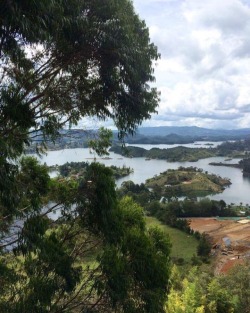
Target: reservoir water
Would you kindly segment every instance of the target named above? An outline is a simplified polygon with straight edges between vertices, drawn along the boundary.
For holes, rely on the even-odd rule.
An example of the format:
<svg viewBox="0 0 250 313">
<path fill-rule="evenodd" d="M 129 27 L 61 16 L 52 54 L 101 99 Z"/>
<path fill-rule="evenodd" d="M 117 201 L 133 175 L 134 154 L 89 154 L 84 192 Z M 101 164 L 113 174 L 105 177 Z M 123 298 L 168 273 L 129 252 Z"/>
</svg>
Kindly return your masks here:
<svg viewBox="0 0 250 313">
<path fill-rule="evenodd" d="M 212 199 L 219 200 L 223 199 L 228 204 L 232 203 L 239 204 L 241 203 L 246 204 L 250 204 L 250 178 L 243 177 L 242 173 L 240 169 L 222 166 L 213 166 L 208 164 L 211 162 L 225 162 L 225 157 L 214 157 L 200 160 L 196 162 L 168 162 L 164 160 L 146 160 L 143 158 L 132 158 L 122 157 L 110 151 L 109 159 L 101 158 L 89 152 L 89 149 L 85 148 L 80 149 L 69 149 L 54 151 L 50 151 L 39 160 L 43 163 L 46 162 L 48 166 L 57 164 L 61 165 L 67 162 L 79 162 L 83 161 L 88 162 L 93 162 L 95 160 L 108 166 L 113 165 L 121 167 L 124 165 L 134 169 L 133 173 L 117 181 L 117 186 L 120 186 L 123 181 L 130 180 L 134 181 L 134 183 L 144 183 L 146 179 L 158 174 L 169 169 L 176 169 L 180 166 L 188 167 L 189 166 L 193 166 L 218 175 L 229 178 L 233 183 L 222 192 L 224 193 L 208 196 Z M 206 143 L 202 142 L 200 143 L 181 145 L 184 146 L 201 147 L 205 145 L 207 147 Z M 176 145 L 156 145 L 153 147 L 166 148 L 173 147 Z M 147 145 L 135 145 L 147 149 L 149 149 L 153 146 Z M 238 163 L 239 159 L 233 159 L 227 162 L 230 163 Z M 211 143 L 216 145 L 219 143 Z"/>
</svg>

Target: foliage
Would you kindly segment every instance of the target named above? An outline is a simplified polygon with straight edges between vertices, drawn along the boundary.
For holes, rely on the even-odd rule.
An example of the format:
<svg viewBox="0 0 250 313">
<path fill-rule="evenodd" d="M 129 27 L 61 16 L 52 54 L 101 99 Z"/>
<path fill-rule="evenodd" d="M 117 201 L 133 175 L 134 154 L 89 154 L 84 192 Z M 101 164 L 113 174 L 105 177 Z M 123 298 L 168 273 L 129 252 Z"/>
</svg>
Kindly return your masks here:
<svg viewBox="0 0 250 313">
<path fill-rule="evenodd" d="M 250 279 L 249 262 L 242 265 L 237 265 L 231 269 L 227 276 L 220 277 L 219 282 L 221 293 L 224 289 L 224 292 L 230 292 L 231 295 L 237 307 L 236 312 L 249 313 L 250 309 Z"/>
<path fill-rule="evenodd" d="M 55 167 L 55 166 L 50 167 L 50 169 L 55 170 L 59 170 L 59 174 L 64 177 L 68 177 L 72 175 L 76 175 L 77 174 L 81 176 L 84 176 L 87 168 L 90 165 L 86 162 L 66 162 L 65 164 L 61 165 Z"/>
<path fill-rule="evenodd" d="M 169 274 L 169 264 L 170 244 L 167 236 L 157 229 L 146 229 L 142 208 L 131 199 L 127 197 L 118 202 L 116 197 L 115 186 L 111 170 L 97 163 L 93 163 L 87 167 L 85 176 L 81 181 L 52 180 L 42 198 L 45 203 L 53 200 L 53 206 L 44 207 L 42 211 L 33 212 L 23 219 L 23 224 L 20 230 L 11 233 L 11 238 L 16 237 L 14 251 L 2 253 L 2 267 L 3 275 L 2 288 L 0 292 L 0 308 L 5 308 L 5 312 L 47 312 L 80 311 L 90 308 L 99 312 L 111 312 L 116 309 L 125 312 L 161 312 L 165 299 Z M 42 178 L 45 167 L 37 164 L 37 160 L 29 158 L 26 164 L 33 162 L 36 166 L 41 168 L 40 177 Z M 52 210 L 57 211 L 57 217 L 54 221 L 46 217 Z M 34 173 L 28 170 L 25 174 L 26 179 Z"/>
<path fill-rule="evenodd" d="M 110 168 L 112 171 L 115 179 L 120 179 L 118 178 L 124 177 L 132 173 L 133 173 L 133 169 L 129 167 L 127 167 L 124 165 L 121 167 L 119 167 L 112 165 L 111 164 Z"/>
<path fill-rule="evenodd" d="M 183 218 L 184 217 L 197 217 L 228 216 L 235 216 L 236 214 L 235 210 L 228 207 L 223 200 L 218 201 L 207 198 L 202 199 L 199 201 L 186 198 L 186 199 L 182 200 L 174 199 L 164 204 L 159 204 L 151 203 L 148 207 L 149 212 L 154 215 L 158 216 L 158 218 L 163 219 L 166 214 L 166 216 L 170 215 Z"/>
<path fill-rule="evenodd" d="M 191 264 L 193 255 L 196 254 L 197 249 L 198 241 L 194 236 L 191 236 L 184 232 L 176 228 L 171 227 L 159 221 L 158 219 L 151 216 L 147 216 L 146 221 L 147 227 L 159 227 L 165 234 L 169 236 L 172 245 L 171 250 L 171 260 L 174 264 L 183 265 Z M 201 262 L 199 258 L 200 264 Z"/>
<path fill-rule="evenodd" d="M 88 162 L 66 162 L 66 163 L 62 165 L 50 166 L 49 169 L 59 171 L 59 175 L 58 179 L 61 179 L 61 177 L 65 178 L 69 178 L 78 180 L 85 176 L 87 168 L 88 168 L 89 164 Z M 108 168 L 110 168 L 115 179 L 117 179 L 128 175 L 133 172 L 133 169 L 124 165 L 123 167 L 119 167 L 112 165 Z"/>
<path fill-rule="evenodd" d="M 157 148 L 153 148 L 149 150 L 140 147 L 132 146 L 126 147 L 125 151 L 121 146 L 117 145 L 112 146 L 111 151 L 119 154 L 126 155 L 126 154 L 132 157 L 142 157 L 156 159 L 164 159 L 170 162 L 195 162 L 200 159 L 212 157 L 216 156 L 233 157 L 238 157 L 246 159 L 249 157 L 250 145 L 250 140 L 248 139 L 231 142 L 225 142 L 215 148 L 191 148 L 180 146 L 172 148 L 165 149 Z M 155 138 L 153 137 L 148 138 L 148 137 L 139 138 L 137 143 L 152 143 L 156 142 L 165 143 L 166 137 Z M 131 139 L 127 140 L 132 143 L 138 139 Z M 239 165 L 233 165 L 235 167 L 242 167 L 241 161 Z M 168 140 L 174 140 L 172 134 Z M 190 139 L 187 135 L 186 140 L 190 142 Z M 224 163 L 222 165 L 231 166 L 232 165 Z M 215 165 L 219 165 L 221 163 L 215 163 Z M 178 144 L 178 137 L 176 141 Z M 182 140 L 184 140 L 184 136 Z"/>
<path fill-rule="evenodd" d="M 152 178 L 146 180 L 146 186 L 155 189 L 159 190 L 160 195 L 165 197 L 170 198 L 174 196 L 192 196 L 199 195 L 202 193 L 205 195 L 217 192 L 222 192 L 225 187 L 231 184 L 229 179 L 222 178 L 219 176 L 212 174 L 205 173 L 200 169 L 193 167 L 183 168 L 185 167 L 180 167 L 176 170 L 170 169 Z"/>
<path fill-rule="evenodd" d="M 130 146 L 125 149 L 119 145 L 115 145 L 109 150 L 118 154 L 131 156 L 132 157 L 142 157 L 156 159 L 163 159 L 169 162 L 183 162 L 187 161 L 194 162 L 200 159 L 211 157 L 216 155 L 216 151 L 214 149 L 198 148 L 189 148 L 181 146 L 173 148 L 165 149 L 156 148 L 152 148 L 149 150 L 140 147 Z"/>
<path fill-rule="evenodd" d="M 200 274 L 196 266 L 180 281 L 180 276 L 181 276 L 176 267 L 174 267 L 171 278 L 172 286 L 166 305 L 166 313 L 180 313 L 184 312 L 197 313 L 231 313 L 248 312 L 246 311 L 239 311 L 229 288 L 223 288 L 220 282 L 220 278 L 213 277 L 210 275 L 204 274 Z"/>
<path fill-rule="evenodd" d="M 249 176 L 250 174 L 250 159 L 248 158 L 246 159 L 242 159 L 239 163 L 239 164 L 243 171 L 243 175 L 245 176 Z"/>
<path fill-rule="evenodd" d="M 113 118 L 121 136 L 126 132 L 132 133 L 137 125 L 144 119 L 150 117 L 150 113 L 154 112 L 158 99 L 157 91 L 149 87 L 146 82 L 153 80 L 152 60 L 159 58 L 156 47 L 149 42 L 149 34 L 144 22 L 140 20 L 134 12 L 132 4 L 128 0 L 118 1 L 83 1 L 75 0 L 54 2 L 45 1 L 34 1 L 29 7 L 19 2 L 12 4 L 6 0 L 1 11 L 1 45 L 0 49 L 1 61 L 3 66 L 1 96 L 1 126 L 5 120 L 10 122 L 3 127 L 2 133 L 7 132 L 8 136 L 9 149 L 22 150 L 22 146 L 29 141 L 28 132 L 31 127 L 40 131 L 45 138 L 55 138 L 62 125 L 67 121 L 71 124 L 76 124 L 82 116 L 91 116 L 96 115 L 103 120 L 107 117 Z M 14 144 L 14 133 L 19 139 L 18 149 Z M 16 128 L 10 137 L 10 130 L 16 123 Z M 26 50 L 31 47 L 31 54 Z"/>
<path fill-rule="evenodd" d="M 0 10 L 0 209 L 1 280 L 0 297 L 0 311 L 13 313 L 28 312 L 161 312 L 167 291 L 169 242 L 158 230 L 146 230 L 141 209 L 130 200 L 119 203 L 116 197 L 115 186 L 111 171 L 105 167 L 95 164 L 86 167 L 84 176 L 79 180 L 50 180 L 47 168 L 32 158 L 19 159 L 29 145 L 36 141 L 38 153 L 43 153 L 48 140 L 54 142 L 60 135 L 63 125 L 70 128 L 83 118 L 112 119 L 118 129 L 119 139 L 128 133 L 132 134 L 140 123 L 154 112 L 159 100 L 157 90 L 147 84 L 153 81 L 153 62 L 159 58 L 156 47 L 150 41 L 147 27 L 134 11 L 132 3 L 128 0 L 80 0 L 54 1 L 42 0 L 38 1 L 3 1 Z M 99 135 L 100 142 L 91 142 L 92 147 L 99 153 L 104 153 L 110 141 L 110 131 L 101 129 Z"/>
<path fill-rule="evenodd" d="M 203 233 L 200 238 L 199 241 L 199 243 L 197 249 L 197 255 L 200 256 L 205 260 L 209 257 L 211 251 L 212 245 L 210 241 L 208 236 L 207 235 Z"/>
<path fill-rule="evenodd" d="M 138 203 L 145 208 L 151 201 L 155 199 L 155 194 L 149 191 L 149 189 L 143 183 L 139 185 L 140 184 L 136 184 L 132 181 L 126 181 L 122 183 L 120 188 L 118 188 L 117 192 L 119 197 L 123 197 L 123 196 L 127 195 L 131 197 Z"/>
<path fill-rule="evenodd" d="M 249 151 L 250 149 L 250 139 L 246 139 L 244 140 L 237 140 L 232 142 L 228 141 L 223 143 L 217 147 L 219 157 L 220 156 L 225 156 L 234 157 L 243 156 L 243 157 L 247 155 L 247 151 Z"/>
<path fill-rule="evenodd" d="M 94 150 L 98 155 L 102 155 L 106 154 L 107 155 L 109 154 L 107 150 L 111 145 L 111 141 L 113 136 L 112 131 L 103 127 L 102 126 L 99 130 L 97 138 L 89 140 L 88 143 L 89 148 Z"/>
</svg>

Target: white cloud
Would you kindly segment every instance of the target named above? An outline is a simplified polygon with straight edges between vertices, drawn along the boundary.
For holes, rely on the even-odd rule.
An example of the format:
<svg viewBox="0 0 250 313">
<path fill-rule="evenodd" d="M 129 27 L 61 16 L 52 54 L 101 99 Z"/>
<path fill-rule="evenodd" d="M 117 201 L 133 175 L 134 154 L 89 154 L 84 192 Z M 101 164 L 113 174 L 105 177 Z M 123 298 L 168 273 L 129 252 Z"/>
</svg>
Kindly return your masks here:
<svg viewBox="0 0 250 313">
<path fill-rule="evenodd" d="M 154 125 L 167 125 L 193 125 L 209 127 L 224 127 L 229 128 L 250 127 L 250 74 L 250 1 L 242 0 L 228 0 L 224 1 L 212 0 L 207 1 L 193 0 L 133 0 L 136 10 L 149 27 L 152 41 L 157 45 L 162 58 L 159 62 L 155 72 L 158 88 L 161 92 L 161 102 L 158 109 L 159 115 L 153 116 L 149 124 Z"/>
</svg>

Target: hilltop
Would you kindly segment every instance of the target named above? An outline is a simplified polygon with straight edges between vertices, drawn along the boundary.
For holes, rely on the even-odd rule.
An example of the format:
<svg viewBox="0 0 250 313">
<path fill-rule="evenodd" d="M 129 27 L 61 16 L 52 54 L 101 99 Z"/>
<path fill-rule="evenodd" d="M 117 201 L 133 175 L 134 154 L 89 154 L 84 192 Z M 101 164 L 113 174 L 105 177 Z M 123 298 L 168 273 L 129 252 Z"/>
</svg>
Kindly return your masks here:
<svg viewBox="0 0 250 313">
<path fill-rule="evenodd" d="M 180 166 L 178 170 L 174 170 L 170 169 L 154 177 L 147 180 L 146 183 L 147 187 L 160 190 L 161 195 L 167 197 L 174 194 L 177 196 L 186 196 L 191 194 L 196 195 L 201 193 L 205 194 L 218 193 L 222 192 L 225 188 L 227 186 L 231 184 L 230 180 L 221 177 L 213 174 L 204 173 L 201 169 L 197 169 L 196 167 L 191 167 L 185 168 Z"/>
</svg>

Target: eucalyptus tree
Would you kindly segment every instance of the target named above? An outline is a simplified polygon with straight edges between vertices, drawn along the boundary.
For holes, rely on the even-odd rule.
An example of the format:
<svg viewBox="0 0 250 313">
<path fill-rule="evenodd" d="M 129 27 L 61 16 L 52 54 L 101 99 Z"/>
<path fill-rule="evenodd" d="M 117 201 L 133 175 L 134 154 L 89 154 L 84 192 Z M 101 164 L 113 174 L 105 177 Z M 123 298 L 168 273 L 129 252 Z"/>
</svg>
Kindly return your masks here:
<svg viewBox="0 0 250 313">
<path fill-rule="evenodd" d="M 49 177 L 47 167 L 39 164 L 34 158 L 21 158 L 26 147 L 38 139 L 37 152 L 42 153 L 47 140 L 55 140 L 64 124 L 76 125 L 82 117 L 96 117 L 102 120 L 112 118 L 117 128 L 121 139 L 128 133 L 133 133 L 141 122 L 155 112 L 158 101 L 158 92 L 149 85 L 154 80 L 153 63 L 159 56 L 156 47 L 150 41 L 147 27 L 134 11 L 131 1 L 127 0 L 45 0 L 23 1 L 3 0 L 0 9 L 0 215 L 0 240 L 1 248 L 0 269 L 1 273 L 0 300 L 0 311 L 7 312 L 159 312 L 163 310 L 169 272 L 169 241 L 157 230 L 148 230 L 145 225 L 142 210 L 128 198 L 118 202 L 111 171 L 95 163 L 87 168 L 83 179 L 64 179 L 54 180 Z M 99 152 L 103 152 L 103 146 L 93 143 L 93 147 Z M 102 130 L 106 146 L 109 134 Z M 51 219 L 49 213 L 58 212 L 57 218 Z"/>
<path fill-rule="evenodd" d="M 127 0 L 116 1 L 89 0 L 43 1 L 4 1 L 0 14 L 1 28 L 0 32 L 1 40 L 0 48 L 1 64 L 1 136 L 9 147 L 7 153 L 11 156 L 22 150 L 22 145 L 31 140 L 28 134 L 30 130 L 40 130 L 45 138 L 55 136 L 59 128 L 67 121 L 72 124 L 76 124 L 80 118 L 88 116 L 96 116 L 101 119 L 112 118 L 119 131 L 120 136 L 127 132 L 133 132 L 138 124 L 155 112 L 159 94 L 147 84 L 154 80 L 152 63 L 159 57 L 156 47 L 150 42 L 147 27 L 134 12 L 131 2 Z"/>
<path fill-rule="evenodd" d="M 46 140 L 53 140 L 59 135 L 59 131 L 67 122 L 71 125 L 77 124 L 82 117 L 96 117 L 102 120 L 109 118 L 113 120 L 119 131 L 119 136 L 123 137 L 126 133 L 133 133 L 137 125 L 150 116 L 155 110 L 158 100 L 158 95 L 155 89 L 150 87 L 148 83 L 154 80 L 153 71 L 153 63 L 159 56 L 156 48 L 150 41 L 147 27 L 135 13 L 131 2 L 127 0 L 110 0 L 106 1 L 98 0 L 66 0 L 52 1 L 48 0 L 30 1 L 6 1 L 1 2 L 0 15 L 0 60 L 1 64 L 0 77 L 0 176 L 1 180 L 0 187 L 4 201 L 11 202 L 16 206 L 15 196 L 10 191 L 15 189 L 12 185 L 16 169 L 10 161 L 17 158 L 23 153 L 25 146 L 34 141 L 34 137 L 39 133 L 38 150 L 44 147 Z"/>
</svg>

